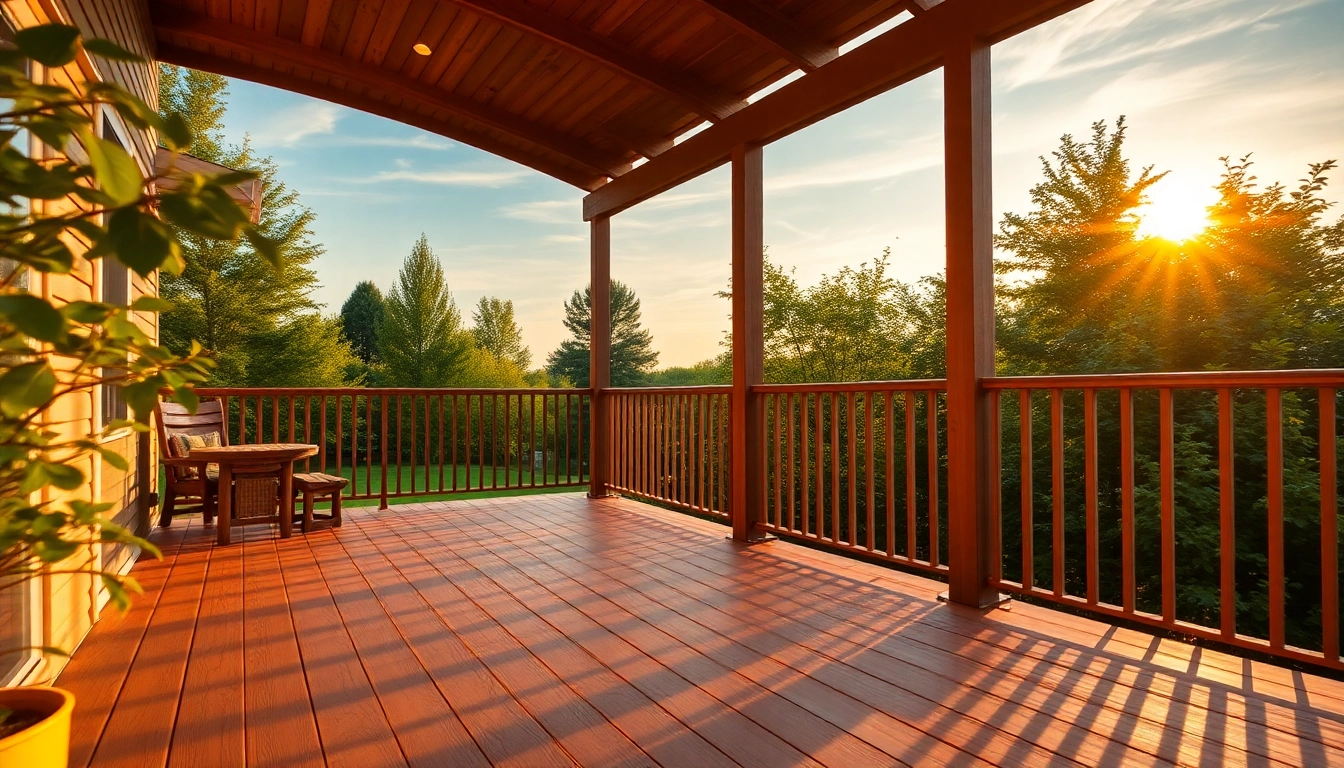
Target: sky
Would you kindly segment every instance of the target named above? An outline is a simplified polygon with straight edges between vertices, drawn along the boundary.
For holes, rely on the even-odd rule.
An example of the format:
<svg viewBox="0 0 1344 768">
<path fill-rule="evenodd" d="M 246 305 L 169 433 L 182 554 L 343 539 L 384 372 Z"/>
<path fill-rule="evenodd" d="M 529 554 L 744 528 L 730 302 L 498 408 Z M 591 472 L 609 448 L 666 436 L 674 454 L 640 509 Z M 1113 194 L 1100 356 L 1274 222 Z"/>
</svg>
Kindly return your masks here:
<svg viewBox="0 0 1344 768">
<path fill-rule="evenodd" d="M 1041 177 L 1039 157 L 1056 148 L 1063 133 L 1085 138 L 1093 122 L 1125 115 L 1129 126 L 1126 149 L 1133 171 L 1150 164 L 1171 174 L 1152 189 L 1154 207 L 1211 205 L 1223 157 L 1252 154 L 1258 179 L 1295 185 L 1311 163 L 1344 156 L 1344 0 L 1096 0 L 1076 11 L 993 47 L 993 200 L 997 221 L 1005 211 L 1029 211 L 1029 190 Z M 588 281 L 587 227 L 581 220 L 582 191 L 519 165 L 428 132 L 310 98 L 233 80 L 225 129 L 231 141 L 249 136 L 259 153 L 273 156 L 284 179 L 316 214 L 315 238 L 327 251 L 315 264 L 321 285 L 314 297 L 334 314 L 357 282 L 370 279 L 386 292 L 417 237 L 426 233 L 465 321 L 483 294 L 512 300 L 535 366 L 564 339 L 563 301 Z M 934 72 L 770 145 L 765 150 L 765 239 L 772 261 L 794 269 L 803 284 L 892 250 L 890 274 L 907 283 L 941 271 L 944 255 L 940 72 Z M 691 364 L 716 355 L 729 322 L 727 302 L 714 295 L 727 287 L 730 260 L 729 177 L 725 166 L 613 218 L 612 274 L 636 290 L 662 367 Z M 1344 201 L 1344 176 L 1337 172 L 1328 199 Z"/>
</svg>

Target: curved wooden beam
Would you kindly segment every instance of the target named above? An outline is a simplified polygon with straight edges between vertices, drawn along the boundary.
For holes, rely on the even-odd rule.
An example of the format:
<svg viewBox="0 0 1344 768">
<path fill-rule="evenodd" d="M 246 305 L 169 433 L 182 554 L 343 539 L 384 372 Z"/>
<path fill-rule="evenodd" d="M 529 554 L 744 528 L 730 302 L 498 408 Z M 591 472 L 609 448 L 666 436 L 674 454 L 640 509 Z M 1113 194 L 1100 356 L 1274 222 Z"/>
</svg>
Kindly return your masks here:
<svg viewBox="0 0 1344 768">
<path fill-rule="evenodd" d="M 452 0 L 455 4 L 537 37 L 584 57 L 605 68 L 680 101 L 708 120 L 717 121 L 745 107 L 746 102 L 729 93 L 703 82 L 688 73 L 633 53 L 551 14 L 519 0 Z"/>
<path fill-rule="evenodd" d="M 536 145 L 605 176 L 619 176 L 630 168 L 626 160 L 610 156 L 588 143 L 551 130 L 518 116 L 406 76 L 340 55 L 178 8 L 155 4 L 152 9 L 153 24 L 159 32 L 172 34 L 190 42 L 201 43 L 243 54 L 260 54 L 278 62 L 331 75 L 371 90 L 392 93 L 404 99 L 455 115 Z M 327 98 L 338 103 L 340 99 Z"/>
<path fill-rule="evenodd" d="M 922 14 L 930 10 L 934 7 L 940 4 L 944 0 L 907 0 L 906 4 L 906 8 L 912 15 L 917 16 Z"/>
<path fill-rule="evenodd" d="M 807 72 L 811 72 L 837 57 L 839 53 L 836 47 L 816 38 L 796 25 L 793 21 L 770 9 L 757 4 L 751 0 L 695 0 L 698 4 L 710 10 L 745 34 L 774 49 L 784 58 Z"/>
<path fill-rule="evenodd" d="M 444 123 L 416 110 L 392 105 L 383 100 L 359 94 L 337 87 L 297 77 L 272 69 L 245 63 L 238 60 L 161 43 L 157 47 L 156 60 L 163 62 L 257 83 L 331 102 L 423 129 L 518 163 L 587 191 L 595 190 L 607 181 L 607 176 L 595 171 L 590 173 L 522 152 L 516 147 L 481 134 L 447 130 Z"/>
<path fill-rule="evenodd" d="M 728 162 L 734 147 L 766 144 L 938 68 L 949 45 L 963 39 L 979 39 L 994 43 L 1087 4 L 1092 0 L 947 0 L 912 20 L 899 25 L 841 57 L 828 66 L 795 81 L 756 102 L 730 118 L 695 135 L 583 198 L 584 220 L 613 215 Z"/>
</svg>

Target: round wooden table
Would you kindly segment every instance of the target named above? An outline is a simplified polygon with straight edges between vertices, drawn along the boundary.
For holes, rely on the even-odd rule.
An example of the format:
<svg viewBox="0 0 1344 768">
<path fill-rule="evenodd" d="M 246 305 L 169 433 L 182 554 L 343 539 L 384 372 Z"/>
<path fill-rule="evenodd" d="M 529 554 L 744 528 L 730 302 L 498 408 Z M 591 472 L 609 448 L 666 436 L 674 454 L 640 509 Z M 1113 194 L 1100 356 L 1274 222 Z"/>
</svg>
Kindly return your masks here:
<svg viewBox="0 0 1344 768">
<path fill-rule="evenodd" d="M 291 537 L 294 516 L 293 465 L 295 461 L 318 454 L 318 445 L 290 443 L 192 448 L 190 455 L 192 459 L 218 464 L 219 468 L 218 504 L 219 512 L 216 518 L 218 544 L 229 544 L 231 540 L 231 529 L 235 523 L 233 513 L 233 479 L 235 474 L 248 469 L 280 464 L 278 521 L 281 538 Z M 245 522 L 268 522 L 267 517 Z"/>
</svg>

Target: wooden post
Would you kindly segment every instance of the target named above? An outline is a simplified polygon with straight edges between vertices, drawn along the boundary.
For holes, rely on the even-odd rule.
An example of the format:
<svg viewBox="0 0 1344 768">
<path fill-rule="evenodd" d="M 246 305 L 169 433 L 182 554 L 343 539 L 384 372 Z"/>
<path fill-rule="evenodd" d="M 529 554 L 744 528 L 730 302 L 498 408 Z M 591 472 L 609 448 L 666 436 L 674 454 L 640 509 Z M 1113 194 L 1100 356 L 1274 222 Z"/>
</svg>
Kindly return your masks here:
<svg viewBox="0 0 1344 768">
<path fill-rule="evenodd" d="M 763 398 L 752 394 L 752 386 L 763 383 L 763 190 L 762 147 L 739 145 L 732 151 L 732 270 L 732 345 L 733 379 L 731 401 L 731 448 L 730 511 L 733 539 L 742 543 L 774 540 L 772 536 L 756 528 L 764 518 L 765 495 Z"/>
<path fill-rule="evenodd" d="M 992 494 L 1000 492 L 993 486 L 991 401 L 980 380 L 994 375 L 994 332 L 991 164 L 990 48 L 986 42 L 965 38 L 949 45 L 944 61 L 944 122 L 946 218 L 947 365 L 949 600 L 979 608 L 999 602 L 999 593 L 988 584 L 992 572 L 991 532 Z"/>
<path fill-rule="evenodd" d="M 600 216 L 591 221 L 591 312 L 590 335 L 590 386 L 592 391 L 590 406 L 590 498 L 601 498 L 609 494 L 607 490 L 610 453 L 607 425 L 607 405 L 604 390 L 610 386 L 611 312 L 610 283 L 610 217 Z"/>
</svg>

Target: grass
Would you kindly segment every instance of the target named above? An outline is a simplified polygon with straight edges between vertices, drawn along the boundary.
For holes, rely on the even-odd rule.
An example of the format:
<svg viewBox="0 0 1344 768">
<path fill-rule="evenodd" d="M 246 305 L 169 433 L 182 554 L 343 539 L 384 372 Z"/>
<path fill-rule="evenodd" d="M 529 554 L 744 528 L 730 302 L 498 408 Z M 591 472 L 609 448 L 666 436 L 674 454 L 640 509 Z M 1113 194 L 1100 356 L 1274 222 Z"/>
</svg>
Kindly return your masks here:
<svg viewBox="0 0 1344 768">
<path fill-rule="evenodd" d="M 582 486 L 548 487 L 517 487 L 532 482 L 532 471 L 524 470 L 496 468 L 493 474 L 495 488 L 481 488 L 483 478 L 487 487 L 493 478 L 490 469 L 463 465 L 443 467 L 443 484 L 445 488 L 452 488 L 454 471 L 457 476 L 457 487 L 464 490 L 439 492 L 439 467 L 432 464 L 427 474 L 425 466 L 400 467 L 400 489 L 407 495 L 391 496 L 398 490 L 398 471 L 396 467 L 388 467 L 389 504 L 395 504 L 446 500 L 502 497 L 565 492 L 573 492 Z M 345 465 L 338 474 L 333 465 L 322 470 L 314 460 L 306 471 L 337 474 L 353 482 L 346 493 L 372 494 L 373 498 L 345 499 L 344 507 L 378 506 L 382 483 L 381 467 L 372 467 L 372 477 L 363 465 L 353 469 Z M 560 481 L 579 483 L 578 476 L 561 476 Z M 554 471 L 545 474 L 545 479 L 552 483 L 558 482 Z M 160 488 L 167 487 L 161 466 Z M 296 473 L 305 471 L 303 463 L 296 465 Z M 542 473 L 537 472 L 537 483 L 543 482 Z M 511 487 L 505 488 L 506 476 Z"/>
</svg>

